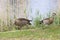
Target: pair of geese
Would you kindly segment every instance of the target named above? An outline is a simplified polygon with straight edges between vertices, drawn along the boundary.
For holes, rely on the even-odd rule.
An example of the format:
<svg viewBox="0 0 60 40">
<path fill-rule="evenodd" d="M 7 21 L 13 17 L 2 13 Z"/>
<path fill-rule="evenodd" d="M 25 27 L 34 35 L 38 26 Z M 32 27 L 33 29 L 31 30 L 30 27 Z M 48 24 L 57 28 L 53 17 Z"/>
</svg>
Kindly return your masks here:
<svg viewBox="0 0 60 40">
<path fill-rule="evenodd" d="M 20 26 L 20 28 L 23 26 L 29 24 L 27 25 L 31 25 L 30 21 L 33 21 L 28 19 L 23 18 L 19 18 L 15 20 L 14 24 L 18 26 Z M 50 18 L 46 18 L 40 21 L 40 25 L 41 24 L 49 25 L 52 24 L 54 20 L 54 15 L 55 17 L 56 13 L 52 13 L 52 16 Z"/>
</svg>

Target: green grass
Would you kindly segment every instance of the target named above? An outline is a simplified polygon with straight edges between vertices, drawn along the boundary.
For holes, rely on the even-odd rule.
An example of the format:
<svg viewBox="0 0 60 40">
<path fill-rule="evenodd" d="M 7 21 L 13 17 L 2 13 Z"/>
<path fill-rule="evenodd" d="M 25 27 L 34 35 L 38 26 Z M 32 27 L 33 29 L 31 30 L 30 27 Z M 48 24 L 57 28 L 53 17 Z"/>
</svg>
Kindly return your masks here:
<svg viewBox="0 0 60 40">
<path fill-rule="evenodd" d="M 45 29 L 38 27 L 40 28 L 37 27 L 33 29 L 27 29 L 21 30 L 11 31 L 7 32 L 9 31 L 5 32 L 0 32 L 0 38 L 18 38 L 25 37 L 30 38 L 30 37 L 38 39 L 39 38 L 47 38 L 55 40 L 60 39 L 60 27 L 58 26 L 48 26 L 50 27 L 46 27 Z"/>
</svg>

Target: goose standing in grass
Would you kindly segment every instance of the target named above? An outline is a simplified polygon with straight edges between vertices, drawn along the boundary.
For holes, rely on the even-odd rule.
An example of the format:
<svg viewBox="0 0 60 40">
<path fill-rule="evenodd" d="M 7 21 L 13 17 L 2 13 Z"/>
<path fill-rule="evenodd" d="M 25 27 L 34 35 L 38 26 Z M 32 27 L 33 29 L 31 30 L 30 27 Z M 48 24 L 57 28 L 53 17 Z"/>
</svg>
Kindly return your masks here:
<svg viewBox="0 0 60 40">
<path fill-rule="evenodd" d="M 40 24 L 42 24 L 42 23 L 46 25 L 48 25 L 52 24 L 54 20 L 54 15 L 55 17 L 56 13 L 52 13 L 52 16 L 49 18 L 44 19 L 40 21 Z"/>
<path fill-rule="evenodd" d="M 24 18 L 19 18 L 15 20 L 14 24 L 17 26 L 19 26 L 18 29 L 21 29 L 22 27 L 27 25 L 27 26 L 32 24 L 30 22 L 31 20 Z"/>
</svg>

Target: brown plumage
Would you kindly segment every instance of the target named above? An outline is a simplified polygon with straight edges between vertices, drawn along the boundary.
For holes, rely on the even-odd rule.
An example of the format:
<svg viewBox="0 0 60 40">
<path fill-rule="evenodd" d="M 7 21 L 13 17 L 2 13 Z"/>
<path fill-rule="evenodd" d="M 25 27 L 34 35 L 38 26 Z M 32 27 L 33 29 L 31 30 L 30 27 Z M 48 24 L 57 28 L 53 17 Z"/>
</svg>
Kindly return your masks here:
<svg viewBox="0 0 60 40">
<path fill-rule="evenodd" d="M 41 23 L 48 25 L 52 24 L 54 20 L 54 16 L 57 14 L 55 13 L 54 12 L 50 18 L 42 19 L 44 20 L 40 21 L 40 24 L 43 24 Z"/>
<path fill-rule="evenodd" d="M 24 26 L 29 25 L 31 25 L 30 21 L 32 21 L 24 18 L 19 18 L 17 19 L 16 19 L 14 24 L 17 26 L 19 26 L 18 29 L 20 29 Z"/>
</svg>

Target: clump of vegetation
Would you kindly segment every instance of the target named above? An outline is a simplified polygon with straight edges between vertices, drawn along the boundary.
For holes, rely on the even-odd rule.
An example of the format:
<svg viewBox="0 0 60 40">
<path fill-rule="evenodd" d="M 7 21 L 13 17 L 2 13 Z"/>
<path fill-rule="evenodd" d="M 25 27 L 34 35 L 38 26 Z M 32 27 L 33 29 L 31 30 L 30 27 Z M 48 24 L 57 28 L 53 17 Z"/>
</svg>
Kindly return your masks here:
<svg viewBox="0 0 60 40">
<path fill-rule="evenodd" d="M 41 18 L 42 18 L 40 14 L 39 15 L 39 11 L 37 11 L 36 14 L 36 18 L 34 19 L 34 23 L 35 27 L 40 27 L 41 26 L 40 23 Z"/>
<path fill-rule="evenodd" d="M 34 23 L 35 27 L 39 27 L 41 25 L 39 24 L 40 22 L 39 18 L 35 18 Z"/>
</svg>

